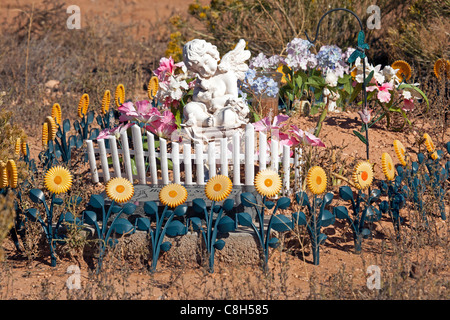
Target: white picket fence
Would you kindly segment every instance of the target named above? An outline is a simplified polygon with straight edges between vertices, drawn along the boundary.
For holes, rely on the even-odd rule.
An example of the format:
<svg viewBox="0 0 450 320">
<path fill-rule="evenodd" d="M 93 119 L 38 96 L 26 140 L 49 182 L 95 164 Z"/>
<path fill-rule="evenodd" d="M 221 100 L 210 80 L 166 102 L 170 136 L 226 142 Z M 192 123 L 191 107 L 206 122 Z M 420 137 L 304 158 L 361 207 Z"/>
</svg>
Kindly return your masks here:
<svg viewBox="0 0 450 320">
<path fill-rule="evenodd" d="M 98 184 L 100 176 L 105 183 L 113 177 L 124 177 L 139 184 L 164 185 L 171 183 L 176 183 L 188 185 L 206 185 L 207 179 L 217 174 L 232 176 L 233 185 L 253 185 L 255 174 L 255 168 L 260 171 L 269 167 L 280 173 L 283 183 L 282 191 L 285 196 L 291 192 L 291 172 L 294 171 L 294 181 L 300 182 L 301 174 L 300 163 L 301 149 L 294 150 L 291 157 L 291 146 L 281 145 L 273 137 L 269 146 L 267 139 L 267 135 L 263 132 L 256 133 L 252 124 L 247 124 L 243 136 L 237 132 L 230 137 L 217 139 L 217 143 L 211 142 L 207 145 L 206 152 L 203 144 L 195 143 L 193 150 L 190 143 L 183 143 L 171 142 L 171 152 L 169 152 L 167 140 L 160 138 L 159 152 L 155 146 L 155 139 L 152 133 L 146 131 L 148 150 L 144 150 L 141 129 L 138 125 L 131 126 L 133 149 L 130 149 L 127 132 L 121 133 L 120 140 L 121 148 L 119 148 L 117 139 L 113 136 L 109 137 L 109 148 L 106 148 L 104 139 L 96 140 L 86 140 L 89 163 L 93 182 Z M 131 157 L 134 157 L 137 174 L 133 174 Z M 173 169 L 169 170 L 169 158 L 173 165 Z M 259 153 L 256 147 L 257 137 L 259 141 Z M 108 160 L 109 156 L 112 161 L 112 167 L 110 167 Z M 184 181 L 182 181 L 181 170 L 184 170 Z M 160 171 L 157 167 L 158 157 L 160 162 Z M 241 169 L 244 174 L 244 178 L 241 182 Z M 122 164 L 118 156 L 122 154 Z M 195 177 L 192 175 L 195 167 Z M 228 148 L 230 144 L 232 151 Z M 93 147 L 96 142 L 97 147 Z"/>
</svg>

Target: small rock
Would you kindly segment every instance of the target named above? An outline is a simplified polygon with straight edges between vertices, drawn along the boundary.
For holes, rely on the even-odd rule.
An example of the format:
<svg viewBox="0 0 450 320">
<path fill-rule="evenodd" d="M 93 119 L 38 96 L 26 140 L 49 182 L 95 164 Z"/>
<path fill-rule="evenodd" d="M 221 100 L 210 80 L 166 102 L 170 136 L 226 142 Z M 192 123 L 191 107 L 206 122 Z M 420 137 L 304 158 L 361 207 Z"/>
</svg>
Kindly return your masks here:
<svg viewBox="0 0 450 320">
<path fill-rule="evenodd" d="M 45 83 L 45 87 L 51 89 L 57 89 L 59 87 L 60 81 L 56 80 L 50 80 Z"/>
</svg>

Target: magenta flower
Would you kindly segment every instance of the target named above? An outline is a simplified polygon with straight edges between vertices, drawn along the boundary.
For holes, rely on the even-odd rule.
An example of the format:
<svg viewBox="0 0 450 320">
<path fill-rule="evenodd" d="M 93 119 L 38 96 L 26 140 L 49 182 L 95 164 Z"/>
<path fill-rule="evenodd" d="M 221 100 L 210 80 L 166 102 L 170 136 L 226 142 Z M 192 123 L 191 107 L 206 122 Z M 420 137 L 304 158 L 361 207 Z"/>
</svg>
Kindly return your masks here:
<svg viewBox="0 0 450 320">
<path fill-rule="evenodd" d="M 403 111 L 411 111 L 415 108 L 414 103 L 414 99 L 412 98 L 410 99 L 404 99 L 404 104 L 402 108 Z"/>
<path fill-rule="evenodd" d="M 366 91 L 370 92 L 376 89 L 378 90 L 378 92 L 377 97 L 380 102 L 387 103 L 389 102 L 391 98 L 391 94 L 390 91 L 393 90 L 393 84 L 388 82 L 380 86 L 377 83 L 376 86 L 371 86 L 367 87 Z"/>
<path fill-rule="evenodd" d="M 160 118 L 148 124 L 145 128 L 151 132 L 158 136 L 166 139 L 170 138 L 171 134 L 177 129 L 177 126 L 175 122 L 175 117 L 171 111 L 167 110 L 166 110 Z"/>
<path fill-rule="evenodd" d="M 102 131 L 100 133 L 97 138 L 97 140 L 108 138 L 110 136 L 115 136 L 117 140 L 118 139 L 119 139 L 121 134 L 133 125 L 133 123 L 129 123 L 125 125 L 122 124 L 117 127 L 110 129 L 105 129 Z"/>
<path fill-rule="evenodd" d="M 324 143 L 317 137 L 311 133 L 308 132 L 298 128 L 296 125 L 291 125 L 292 130 L 290 128 L 289 132 L 293 133 L 294 137 L 292 137 L 296 140 L 297 144 L 301 142 L 305 143 L 312 146 L 325 147 L 326 147 Z"/>
<path fill-rule="evenodd" d="M 279 129 L 286 124 L 281 124 L 290 118 L 288 117 L 290 116 L 280 114 L 275 117 L 272 124 L 271 125 L 269 117 L 266 117 L 252 124 L 254 125 L 255 131 L 262 131 L 264 132 L 269 131 L 269 132 L 274 129 Z"/>
<path fill-rule="evenodd" d="M 370 122 L 371 116 L 371 111 L 373 110 L 368 110 L 367 108 L 360 111 L 358 111 L 358 113 L 360 116 L 362 121 L 366 124 L 368 124 Z"/>
<path fill-rule="evenodd" d="M 171 56 L 168 58 L 162 57 L 160 60 L 159 67 L 155 70 L 153 71 L 160 81 L 167 81 L 167 80 L 169 76 L 174 74 L 176 67 L 181 67 L 185 64 L 182 62 L 178 62 L 180 63 L 175 64 L 173 59 Z"/>
<path fill-rule="evenodd" d="M 118 120 L 122 122 L 127 121 L 138 121 L 147 123 L 155 121 L 161 117 L 161 115 L 158 109 L 152 106 L 150 102 L 146 100 L 136 102 L 136 108 L 132 102 L 127 102 L 117 109 L 121 112 L 121 115 Z"/>
</svg>

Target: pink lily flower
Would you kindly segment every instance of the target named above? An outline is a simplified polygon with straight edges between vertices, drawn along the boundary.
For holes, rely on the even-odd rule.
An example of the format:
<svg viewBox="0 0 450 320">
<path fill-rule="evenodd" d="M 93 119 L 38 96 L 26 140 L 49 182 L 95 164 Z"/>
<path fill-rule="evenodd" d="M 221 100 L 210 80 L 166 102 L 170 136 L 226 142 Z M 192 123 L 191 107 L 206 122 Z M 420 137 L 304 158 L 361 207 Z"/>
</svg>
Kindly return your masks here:
<svg viewBox="0 0 450 320">
<path fill-rule="evenodd" d="M 158 136 L 166 139 L 170 138 L 170 136 L 177 128 L 177 126 L 175 122 L 175 117 L 171 111 L 167 110 L 165 112 L 164 110 L 162 117 L 150 123 L 145 128 L 151 132 Z"/>
<path fill-rule="evenodd" d="M 370 92 L 376 89 L 378 90 L 377 98 L 381 101 L 379 102 L 387 103 L 389 102 L 391 98 L 391 94 L 389 91 L 393 90 L 393 84 L 388 82 L 380 86 L 377 83 L 376 86 L 370 86 L 365 89 L 369 92 Z"/>
<path fill-rule="evenodd" d="M 147 123 L 155 121 L 161 117 L 159 110 L 151 105 L 149 101 L 145 100 L 136 102 L 136 109 L 132 102 L 127 102 L 117 109 L 122 113 L 118 120 L 122 122 L 127 121 L 138 121 Z"/>
<path fill-rule="evenodd" d="M 294 138 L 297 142 L 297 144 L 301 142 L 303 142 L 309 145 L 314 146 L 322 147 L 326 147 L 324 143 L 317 137 L 311 133 L 308 132 L 298 128 L 296 125 L 291 125 L 291 130 L 288 131 L 294 134 Z"/>
<path fill-rule="evenodd" d="M 117 140 L 118 139 L 119 139 L 121 134 L 133 125 L 133 123 L 129 123 L 124 125 L 122 124 L 117 127 L 109 129 L 105 129 L 102 131 L 100 133 L 97 138 L 97 140 L 103 139 L 107 138 L 111 136 L 115 136 Z"/>
<path fill-rule="evenodd" d="M 410 99 L 404 99 L 404 104 L 402 108 L 400 108 L 404 111 L 411 111 L 415 108 L 414 103 L 414 99 L 412 98 Z"/>
<path fill-rule="evenodd" d="M 371 114 L 372 110 L 365 109 L 361 111 L 358 111 L 358 113 L 360 116 L 362 120 L 365 124 L 367 124 L 369 123 L 371 118 Z"/>
<path fill-rule="evenodd" d="M 287 121 L 289 118 L 289 116 L 280 114 L 280 115 L 275 116 L 275 117 L 272 124 L 271 125 L 269 117 L 266 117 L 252 124 L 254 125 L 255 131 L 262 131 L 264 132 L 269 131 L 269 132 L 273 129 L 279 129 L 283 126 L 284 126 L 283 122 Z"/>
<path fill-rule="evenodd" d="M 155 70 L 153 71 L 160 81 L 167 81 L 167 77 L 174 74 L 176 67 L 181 67 L 185 64 L 182 62 L 178 62 L 180 63 L 175 64 L 173 59 L 171 56 L 168 58 L 162 57 L 160 60 L 159 67 Z"/>
</svg>

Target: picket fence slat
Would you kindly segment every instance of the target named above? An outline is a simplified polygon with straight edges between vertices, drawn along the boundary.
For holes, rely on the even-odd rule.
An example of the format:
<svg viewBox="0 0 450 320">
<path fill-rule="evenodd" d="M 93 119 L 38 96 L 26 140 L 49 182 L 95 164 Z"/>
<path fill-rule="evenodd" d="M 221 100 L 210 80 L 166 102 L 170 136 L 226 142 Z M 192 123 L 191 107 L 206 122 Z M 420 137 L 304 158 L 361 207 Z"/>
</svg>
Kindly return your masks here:
<svg viewBox="0 0 450 320">
<path fill-rule="evenodd" d="M 133 176 L 131 162 L 130 151 L 129 147 L 127 131 L 123 131 L 120 135 L 121 136 L 121 140 L 123 151 L 123 155 L 125 170 L 126 175 L 128 180 L 132 181 L 133 183 Z M 109 180 L 105 180 L 105 182 L 107 181 Z"/>
<path fill-rule="evenodd" d="M 119 153 L 117 148 L 117 144 L 116 137 L 114 136 L 110 136 L 109 139 L 110 150 L 107 150 L 107 152 L 110 151 L 113 164 L 114 171 L 115 177 L 120 177 L 122 176 L 121 171 L 119 156 Z"/>
<path fill-rule="evenodd" d="M 282 177 L 283 187 L 282 191 L 284 195 L 288 195 L 291 188 L 290 172 L 294 171 L 295 188 L 301 187 L 301 162 L 302 148 L 293 149 L 272 138 L 269 145 L 266 132 L 260 132 L 256 133 L 253 124 L 247 124 L 243 136 L 237 131 L 231 136 L 221 138 L 214 142 L 210 142 L 204 151 L 204 144 L 196 143 L 193 146 L 189 143 L 182 143 L 182 149 L 178 142 L 169 143 L 164 139 L 159 137 L 159 148 L 155 143 L 155 136 L 146 130 L 147 144 L 148 150 L 144 150 L 141 127 L 135 125 L 131 127 L 133 148 L 130 148 L 128 136 L 126 131 L 122 132 L 120 136 L 121 149 L 117 147 L 119 142 L 114 136 L 109 137 L 109 148 L 105 148 L 105 140 L 98 140 L 96 149 L 93 140 L 87 140 L 87 150 L 92 181 L 97 184 L 100 180 L 100 175 L 105 183 L 113 176 L 120 177 L 124 174 L 131 182 L 136 177 L 139 184 L 163 184 L 176 183 L 188 185 L 204 185 L 208 179 L 218 174 L 228 175 L 232 173 L 232 181 L 234 185 L 253 185 L 256 170 L 263 170 L 268 167 L 280 173 Z M 131 156 L 133 159 L 137 175 L 133 175 Z M 108 157 L 112 160 L 112 174 L 110 171 Z M 100 160 L 100 171 L 97 167 L 97 159 Z M 160 178 L 158 174 L 158 162 L 160 167 Z M 169 171 L 169 160 L 173 166 Z M 242 172 L 244 177 L 242 182 L 241 177 Z"/>
</svg>

